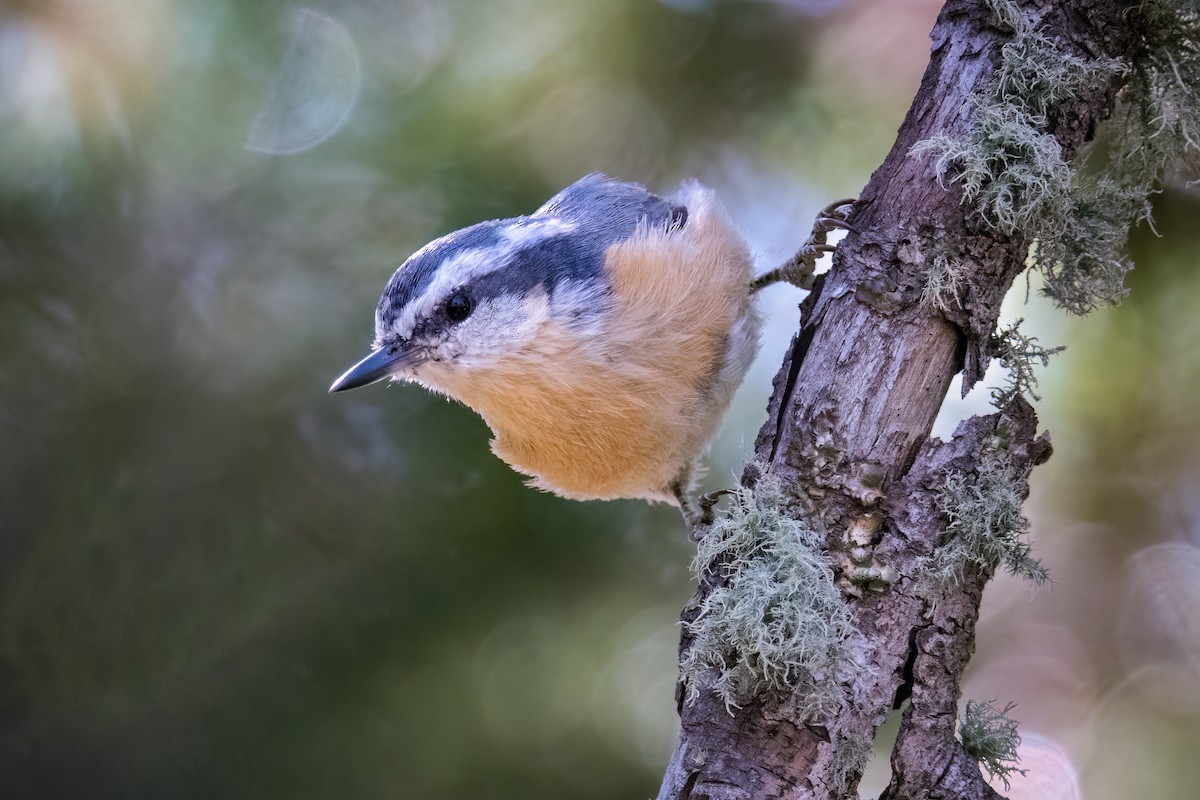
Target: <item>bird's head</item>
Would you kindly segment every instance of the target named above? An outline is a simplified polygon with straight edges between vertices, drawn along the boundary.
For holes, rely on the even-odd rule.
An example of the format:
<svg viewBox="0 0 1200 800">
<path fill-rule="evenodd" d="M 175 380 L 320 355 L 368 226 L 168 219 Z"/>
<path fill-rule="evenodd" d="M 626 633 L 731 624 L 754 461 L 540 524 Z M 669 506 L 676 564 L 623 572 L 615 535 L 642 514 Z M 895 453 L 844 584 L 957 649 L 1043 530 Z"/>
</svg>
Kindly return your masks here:
<svg viewBox="0 0 1200 800">
<path fill-rule="evenodd" d="M 605 253 L 610 245 L 629 239 L 641 225 L 681 226 L 686 219 L 686 208 L 650 194 L 640 185 L 619 182 L 601 175 L 590 175 L 571 185 L 531 216 L 485 222 L 452 233 L 427 245 L 404 262 L 388 282 L 376 308 L 374 350 L 335 381 L 330 392 L 360 387 L 388 378 L 414 381 L 445 391 L 476 369 L 490 368 L 528 349 L 547 320 L 556 320 L 580 337 L 588 336 L 603 319 L 609 287 L 605 270 Z"/>
</svg>

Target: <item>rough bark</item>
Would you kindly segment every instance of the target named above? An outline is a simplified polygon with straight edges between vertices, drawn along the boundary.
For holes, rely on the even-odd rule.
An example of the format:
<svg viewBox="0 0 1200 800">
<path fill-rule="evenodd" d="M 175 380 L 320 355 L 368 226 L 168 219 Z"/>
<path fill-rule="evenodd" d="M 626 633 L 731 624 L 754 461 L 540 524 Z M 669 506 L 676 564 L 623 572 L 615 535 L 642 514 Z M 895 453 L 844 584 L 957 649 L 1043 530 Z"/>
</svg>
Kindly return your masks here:
<svg viewBox="0 0 1200 800">
<path fill-rule="evenodd" d="M 821 726 L 798 716 L 794 697 L 759 698 L 732 712 L 706 687 L 679 687 L 681 731 L 659 795 L 660 799 L 854 798 L 860 769 L 846 770 L 843 747 L 868 747 L 891 709 L 910 697 L 892 759 L 893 777 L 886 798 L 997 798 L 954 736 L 960 677 L 973 649 L 973 632 L 988 571 L 973 571 L 933 602 L 917 586 L 919 560 L 935 551 L 946 530 L 936 499 L 948 468 L 968 473 L 980 466 L 981 452 L 999 431 L 1007 440 L 1009 465 L 1022 480 L 1049 454 L 1048 437 L 1038 438 L 1034 411 L 1019 398 L 997 414 L 966 421 L 949 443 L 929 439 L 933 421 L 956 373 L 963 372 L 964 392 L 981 377 L 988 361 L 987 346 L 1003 297 L 1023 268 L 1029 242 L 988 227 L 954 185 L 938 185 L 930 159 L 909 157 L 912 145 L 940 133 L 959 135 L 971 124 L 972 98 L 993 75 L 1008 33 L 984 1 L 949 0 L 933 29 L 931 60 L 892 150 L 866 186 L 850 220 L 854 229 L 840 245 L 831 269 L 801 306 L 801 326 L 776 378 L 766 422 L 755 444 L 755 462 L 781 478 L 793 497 L 795 514 L 827 534 L 832 551 L 867 519 L 875 532 L 874 559 L 900 574 L 891 586 L 850 599 L 863 641 L 862 671 L 844 684 L 845 708 Z M 1124 15 L 1130 4 L 1116 0 L 1080 0 L 1065 3 L 1019 2 L 1022 12 L 1067 52 L 1089 56 L 1129 56 L 1138 36 Z M 1053 108 L 1047 127 L 1071 157 L 1112 109 L 1121 79 L 1115 77 Z M 919 303 L 933 251 L 951 242 L 962 269 L 956 309 L 946 314 Z M 717 578 L 709 576 L 682 616 L 688 623 Z M 761 466 L 751 466 L 745 480 L 752 485 Z M 695 699 L 685 702 L 687 688 L 699 689 Z M 685 627 L 681 653 L 690 646 Z"/>
</svg>

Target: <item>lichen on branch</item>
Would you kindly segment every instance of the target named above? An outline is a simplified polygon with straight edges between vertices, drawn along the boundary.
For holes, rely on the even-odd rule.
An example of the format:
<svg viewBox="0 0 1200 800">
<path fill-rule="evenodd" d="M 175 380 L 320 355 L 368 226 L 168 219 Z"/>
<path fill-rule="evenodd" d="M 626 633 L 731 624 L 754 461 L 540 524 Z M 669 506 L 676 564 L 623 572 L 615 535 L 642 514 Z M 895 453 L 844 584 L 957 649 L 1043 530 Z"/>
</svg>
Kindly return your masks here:
<svg viewBox="0 0 1200 800">
<path fill-rule="evenodd" d="M 1038 383 L 1035 373 L 1035 366 L 1048 366 L 1051 357 L 1066 349 L 1062 346 L 1047 348 L 1040 345 L 1036 337 L 1028 336 L 1019 330 L 1024 318 L 1019 318 L 1009 326 L 999 329 L 992 335 L 989 345 L 991 355 L 1008 370 L 1008 379 L 1004 385 L 993 390 L 991 395 L 993 405 L 1000 410 L 1018 396 L 1031 400 L 1041 400 L 1035 389 Z"/>
<path fill-rule="evenodd" d="M 987 575 L 1002 565 L 1010 572 L 1040 585 L 1049 581 L 1048 573 L 1039 561 L 1033 557 L 1029 539 L 1030 523 L 1022 513 L 1022 506 L 1027 493 L 1027 476 L 1020 474 L 1005 456 L 1004 442 L 996 440 L 994 448 L 982 453 L 977 468 L 971 472 L 950 471 L 946 473 L 939 496 L 938 508 L 947 521 L 944 542 L 929 556 L 922 560 L 919 579 L 930 594 L 949 584 L 957 584 L 966 578 L 966 570 L 973 566 Z"/>
<path fill-rule="evenodd" d="M 938 135 L 916 143 L 909 155 L 933 155 L 937 180 L 959 184 L 964 202 L 973 203 L 984 221 L 1004 234 L 1023 237 L 1030 242 L 1029 263 L 1044 275 L 1044 293 L 1070 312 L 1081 313 L 1120 302 L 1127 293 L 1123 282 L 1132 265 L 1125 252 L 1130 227 L 1150 217 L 1149 199 L 1165 169 L 1200 154 L 1200 14 L 1188 0 L 1147 0 L 1131 14 L 1130 22 L 1142 32 L 1142 47 L 1128 60 L 1072 54 L 1039 30 L 1012 0 L 989 0 L 998 24 L 1012 36 L 1004 46 L 994 78 L 972 99 L 970 129 L 962 136 Z M 1111 120 L 1100 127 L 1097 141 L 1069 159 L 1053 131 L 1052 119 L 1060 103 L 1116 79 L 1126 82 Z"/>
<path fill-rule="evenodd" d="M 1016 706 L 1015 702 L 1009 702 L 1001 709 L 994 708 L 992 702 L 970 700 L 967 704 L 959 725 L 959 736 L 966 751 L 994 778 L 1000 778 L 1007 791 L 1010 787 L 1009 776 L 1015 773 L 1023 775 L 1027 772 L 1015 766 L 1019 761 L 1018 750 L 1021 740 L 1017 729 L 1019 724 L 1007 715 Z"/>
<path fill-rule="evenodd" d="M 1002 47 L 999 66 L 987 89 L 974 98 L 972 126 L 966 136 L 952 137 L 943 134 L 917 143 L 910 151 L 911 155 L 935 154 L 935 173 L 941 183 L 948 179 L 961 185 L 965 201 L 974 201 L 985 220 L 1008 235 L 1035 226 L 1048 237 L 1064 234 L 1071 213 L 1072 165 L 1064 158 L 1063 148 L 1050 131 L 1049 115 L 1059 103 L 1121 73 L 1125 66 L 1117 59 L 1079 57 L 1064 51 L 1045 35 L 1038 33 L 1010 0 L 991 0 L 999 23 L 1012 31 L 1012 39 Z"/>
<path fill-rule="evenodd" d="M 686 625 L 692 641 L 679 666 L 691 699 L 706 685 L 730 708 L 738 707 L 756 697 L 794 695 L 801 717 L 816 721 L 836 712 L 843 702 L 840 681 L 850 670 L 849 642 L 854 633 L 850 611 L 835 583 L 822 536 L 789 516 L 778 480 L 766 474 L 753 489 L 741 488 L 728 514 L 716 521 L 702 538 L 692 568 L 698 581 L 716 579 L 716 585 L 704 598 L 697 616 Z"/>
</svg>

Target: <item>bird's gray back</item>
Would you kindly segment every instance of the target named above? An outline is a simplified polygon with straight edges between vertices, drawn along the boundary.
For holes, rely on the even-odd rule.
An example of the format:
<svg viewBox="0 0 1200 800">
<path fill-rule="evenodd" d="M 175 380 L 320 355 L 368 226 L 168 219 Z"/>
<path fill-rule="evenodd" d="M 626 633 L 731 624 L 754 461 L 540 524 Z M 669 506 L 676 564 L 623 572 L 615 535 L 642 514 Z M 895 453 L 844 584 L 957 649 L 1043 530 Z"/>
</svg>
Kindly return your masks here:
<svg viewBox="0 0 1200 800">
<path fill-rule="evenodd" d="M 611 244 L 628 239 L 642 222 L 652 228 L 683 227 L 687 218 L 687 207 L 650 193 L 640 184 L 616 180 L 601 173 L 591 173 L 572 184 L 553 197 L 534 213 L 533 217 L 551 217 L 575 223 Z"/>
</svg>

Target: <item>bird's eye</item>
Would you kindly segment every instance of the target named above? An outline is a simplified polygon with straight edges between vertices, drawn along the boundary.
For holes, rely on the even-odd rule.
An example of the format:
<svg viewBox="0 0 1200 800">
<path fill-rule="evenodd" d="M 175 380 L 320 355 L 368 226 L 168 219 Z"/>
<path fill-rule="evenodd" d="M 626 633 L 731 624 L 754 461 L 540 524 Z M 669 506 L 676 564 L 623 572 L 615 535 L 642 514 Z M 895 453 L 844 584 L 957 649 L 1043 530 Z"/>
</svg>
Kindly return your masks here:
<svg viewBox="0 0 1200 800">
<path fill-rule="evenodd" d="M 469 316 L 473 307 L 470 299 L 463 292 L 459 291 L 450 296 L 445 305 L 445 312 L 448 318 L 453 322 L 460 322 Z"/>
</svg>

